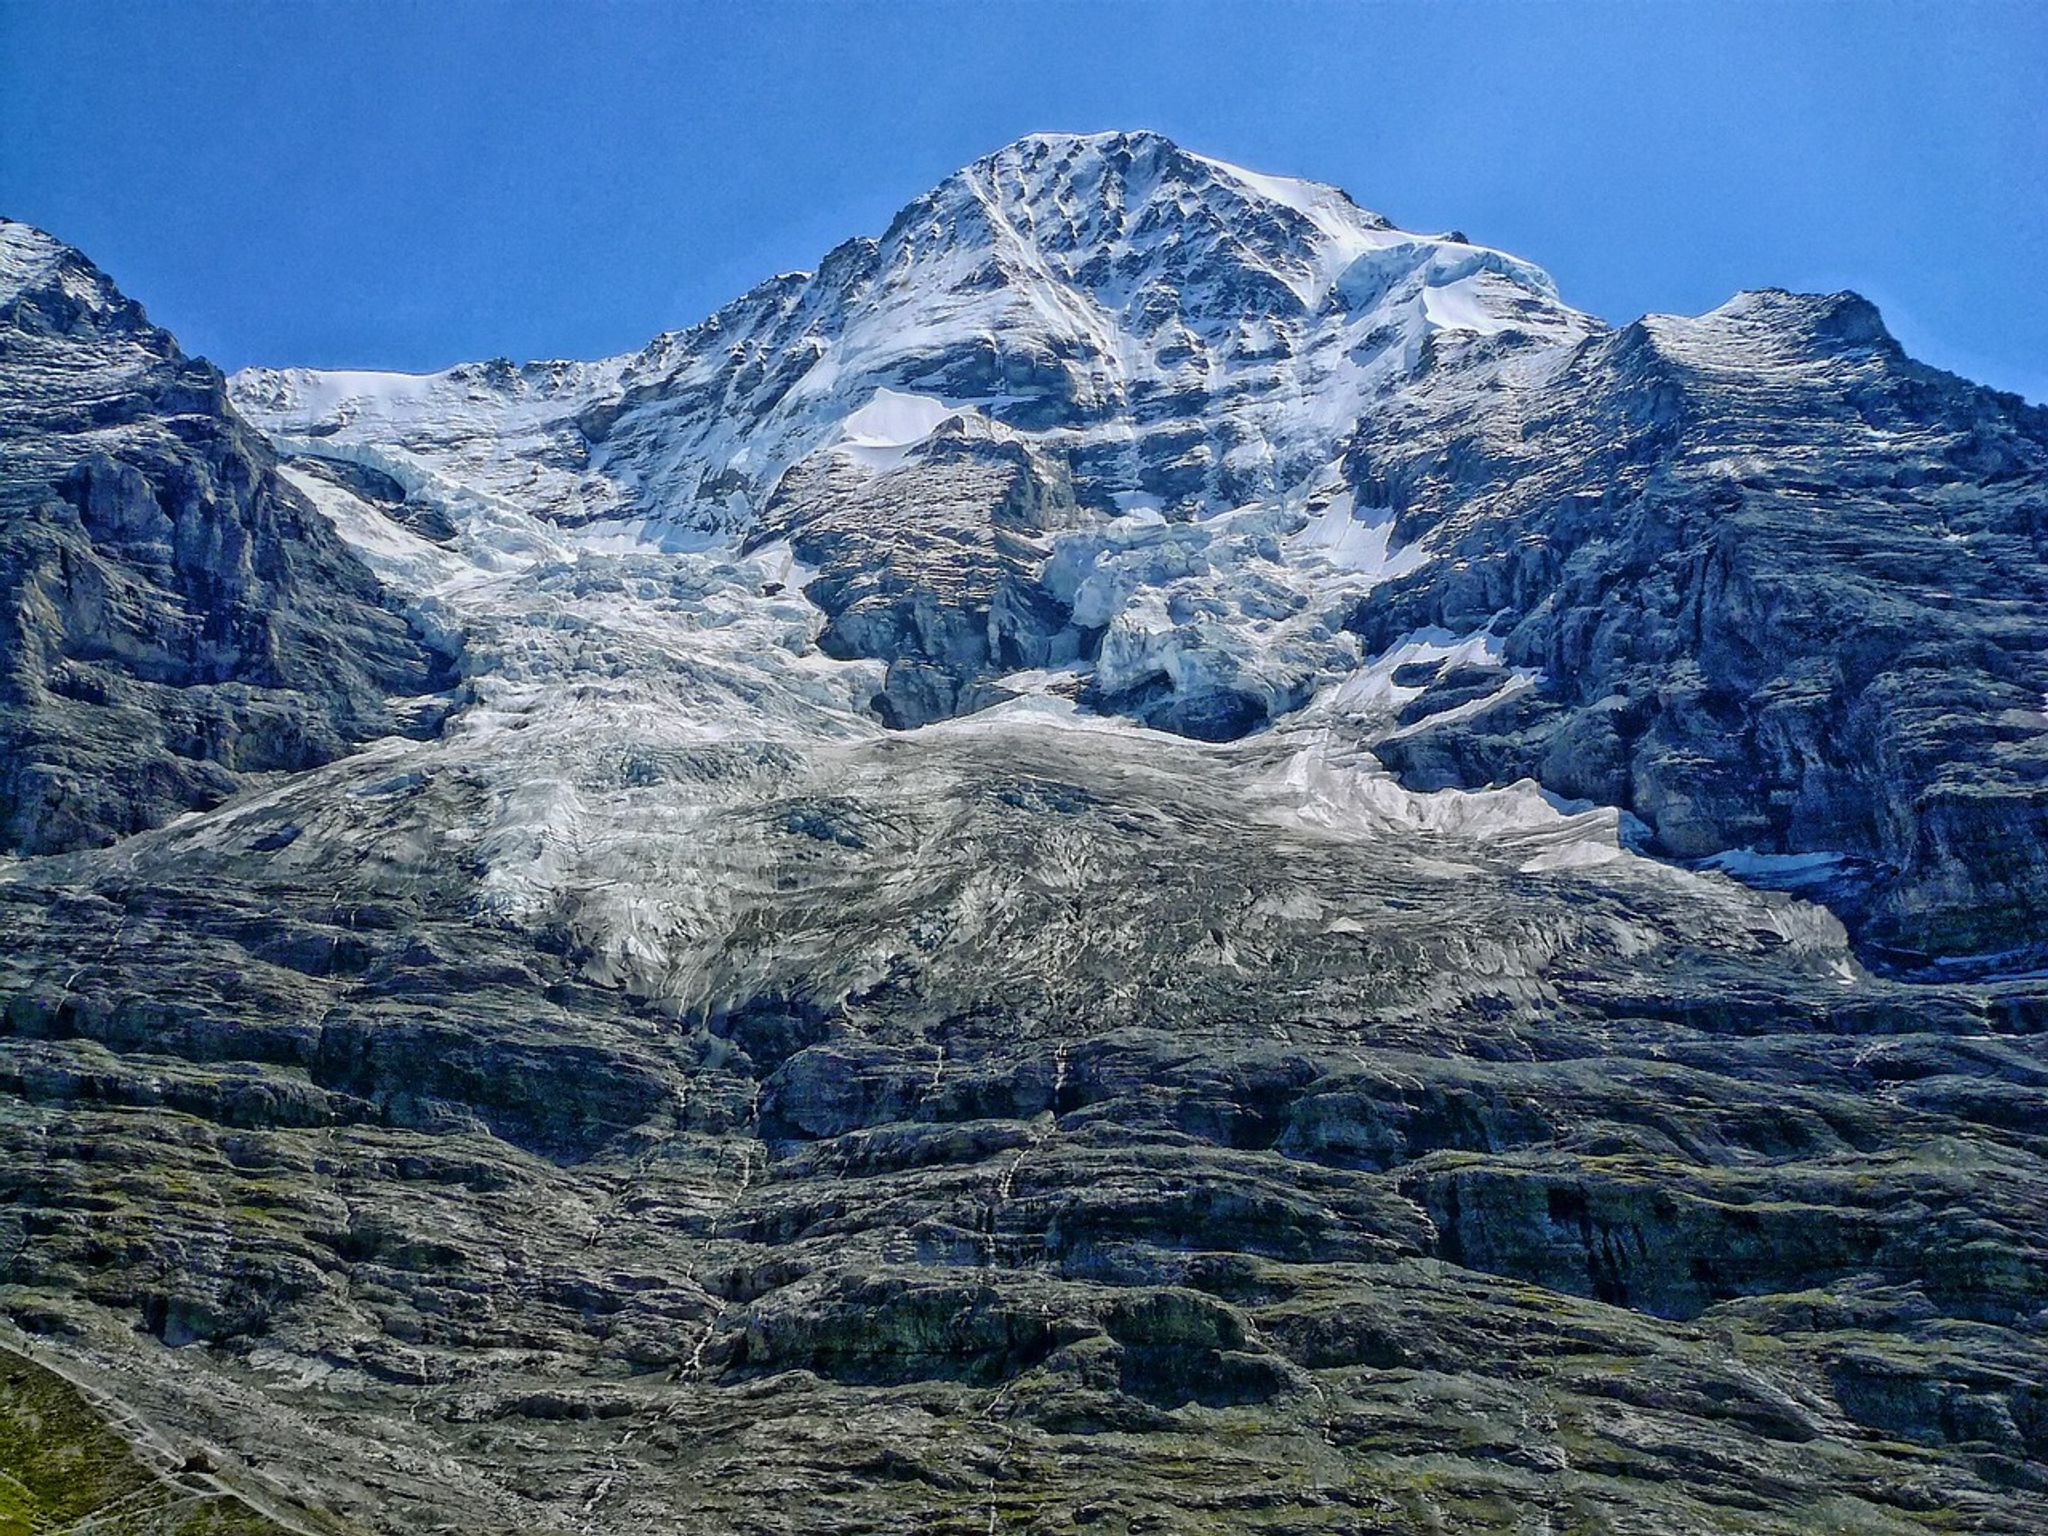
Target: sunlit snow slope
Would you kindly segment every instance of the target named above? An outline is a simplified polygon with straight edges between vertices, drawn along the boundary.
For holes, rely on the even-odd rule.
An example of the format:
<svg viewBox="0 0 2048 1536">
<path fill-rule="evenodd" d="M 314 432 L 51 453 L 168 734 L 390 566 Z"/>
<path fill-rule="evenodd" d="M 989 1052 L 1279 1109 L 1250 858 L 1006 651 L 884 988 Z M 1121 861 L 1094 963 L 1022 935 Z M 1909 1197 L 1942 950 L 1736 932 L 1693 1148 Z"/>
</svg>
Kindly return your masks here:
<svg viewBox="0 0 2048 1536">
<path fill-rule="evenodd" d="M 468 365 L 428 377 L 252 370 L 234 379 L 235 400 L 290 453 L 360 463 L 452 511 L 471 559 L 504 569 L 532 555 L 536 521 L 620 548 L 738 547 L 785 536 L 819 569 L 839 651 L 903 663 L 885 688 L 885 720 L 912 724 L 999 700 L 1007 672 L 1060 663 L 1107 708 L 1199 736 L 1227 736 L 1290 708 L 1363 661 L 1343 622 L 1359 591 L 1424 559 L 1422 549 L 1393 549 L 1387 512 L 1358 506 L 1341 454 L 1359 418 L 1427 374 L 1455 373 L 1455 391 L 1500 392 L 1550 372 L 1597 324 L 1565 307 L 1537 268 L 1456 238 L 1404 234 L 1331 187 L 1243 172 L 1148 135 L 1032 136 L 962 171 L 904 209 L 880 239 L 847 242 L 811 274 L 775 278 L 692 330 L 663 336 L 640 353 L 595 364 Z M 966 614 L 962 634 L 898 614 L 838 613 L 837 593 L 877 570 Z"/>
<path fill-rule="evenodd" d="M 253 370 L 235 377 L 234 399 L 301 466 L 290 473 L 432 630 L 465 637 L 473 705 L 449 738 L 504 764 L 509 790 L 483 848 L 502 868 L 492 899 L 527 917 L 565 900 L 620 966 L 675 973 L 674 932 L 698 919 L 639 892 L 678 888 L 654 850 L 698 835 L 688 808 L 635 809 L 653 798 L 612 782 L 620 756 L 710 736 L 785 738 L 794 750 L 1004 705 L 981 729 L 1063 731 L 1095 711 L 1214 740 L 1286 716 L 1255 771 L 1306 793 L 1311 817 L 1416 827 L 1463 819 L 1401 789 L 1354 745 L 1417 690 L 1385 683 L 1389 668 L 1427 657 L 1499 655 L 1485 640 L 1427 629 L 1375 671 L 1345 621 L 1363 592 L 1429 558 L 1421 547 L 1393 548 L 1389 514 L 1359 506 L 1343 451 L 1358 419 L 1426 375 L 1454 373 L 1456 391 L 1501 391 L 1552 372 L 1598 324 L 1564 306 L 1537 268 L 1456 238 L 1407 235 L 1329 186 L 1252 174 L 1143 134 L 1033 135 L 962 171 L 904 209 L 879 239 L 847 242 L 812 273 L 775 278 L 696 327 L 604 363 L 477 364 L 429 376 Z M 1561 815 L 1531 786 L 1475 801 L 1477 824 L 1548 829 Z M 440 543 L 393 525 L 398 502 L 445 515 Z M 1616 851 L 1613 813 L 1585 832 Z"/>
</svg>

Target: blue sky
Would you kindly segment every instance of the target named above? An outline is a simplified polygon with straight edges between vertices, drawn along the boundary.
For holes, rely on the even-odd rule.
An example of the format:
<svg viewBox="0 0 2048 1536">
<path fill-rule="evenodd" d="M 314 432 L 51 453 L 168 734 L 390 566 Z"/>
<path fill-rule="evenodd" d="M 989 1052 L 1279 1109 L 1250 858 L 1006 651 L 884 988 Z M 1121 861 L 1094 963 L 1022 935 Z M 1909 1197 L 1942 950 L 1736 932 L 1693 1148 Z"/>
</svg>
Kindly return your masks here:
<svg viewBox="0 0 2048 1536">
<path fill-rule="evenodd" d="M 879 231 L 896 208 L 955 167 L 1029 130 L 1149 127 L 1250 168 L 1330 180 L 1407 227 L 1459 229 L 1547 266 L 1571 302 L 1618 321 L 1648 310 L 1700 311 L 1745 285 L 1864 291 L 1918 356 L 2048 401 L 2048 4 L 1908 4 L 1176 3 L 628 3 L 105 3 L 101 0 L 0 0 L 0 207 L 81 245 L 193 349 L 222 362 L 431 368 L 469 357 L 602 356 L 696 319 L 770 272 L 808 266 L 842 237 Z"/>
</svg>

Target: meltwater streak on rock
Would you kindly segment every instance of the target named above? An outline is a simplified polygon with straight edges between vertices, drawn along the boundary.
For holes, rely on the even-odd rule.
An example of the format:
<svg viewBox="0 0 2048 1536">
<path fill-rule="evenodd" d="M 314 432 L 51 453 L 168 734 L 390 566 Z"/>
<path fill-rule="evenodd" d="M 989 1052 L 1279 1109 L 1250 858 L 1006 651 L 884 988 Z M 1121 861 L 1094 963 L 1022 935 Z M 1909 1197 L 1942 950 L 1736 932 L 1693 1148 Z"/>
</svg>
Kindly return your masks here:
<svg viewBox="0 0 2048 1536">
<path fill-rule="evenodd" d="M 1851 323 L 1810 335 L 1765 301 L 1757 314 L 1611 330 L 1558 304 L 1547 279 L 1460 239 L 1405 236 L 1331 189 L 1222 167 L 1149 135 L 1034 136 L 947 180 L 874 240 L 758 289 L 703 325 L 602 364 L 476 365 L 418 378 L 246 373 L 232 385 L 286 456 L 275 491 L 384 584 L 382 600 L 461 663 L 461 706 L 431 740 L 387 736 L 104 850 L 28 859 L 0 870 L 0 1304 L 220 1466 L 252 1469 L 340 1530 L 2048 1530 L 2044 986 L 2024 977 L 1908 983 L 1863 968 L 1822 908 L 1629 851 L 1740 814 L 1741 797 L 1690 790 L 1709 733 L 1682 686 L 1733 666 L 1738 621 L 1666 604 L 1732 504 L 1743 558 L 1812 559 L 1798 528 L 1750 531 L 1748 506 L 1691 488 L 1737 457 L 1825 462 L 1852 416 L 1859 487 L 1905 477 L 1937 451 L 2005 547 L 2037 484 L 2029 416 L 1933 375 Z M 1887 460 L 1898 379 L 1924 383 L 1940 446 Z M 1950 422 L 1980 405 L 2005 458 L 1958 459 Z M 1862 630 L 1794 625 L 1858 680 Z M 1845 514 L 1880 547 L 1918 492 Z M 1933 597 L 1889 564 L 1850 575 L 1923 606 Z M 2037 621 L 2016 605 L 1997 645 L 2023 669 Z M 1770 718 L 1829 720 L 1824 688 Z"/>
</svg>

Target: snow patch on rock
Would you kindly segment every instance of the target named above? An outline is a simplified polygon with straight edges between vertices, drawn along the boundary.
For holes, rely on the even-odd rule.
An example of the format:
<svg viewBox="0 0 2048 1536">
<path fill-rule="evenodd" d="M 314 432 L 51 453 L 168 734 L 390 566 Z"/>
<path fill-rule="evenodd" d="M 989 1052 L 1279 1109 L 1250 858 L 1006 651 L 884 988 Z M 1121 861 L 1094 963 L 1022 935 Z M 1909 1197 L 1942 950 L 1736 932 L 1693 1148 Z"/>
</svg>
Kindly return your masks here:
<svg viewBox="0 0 2048 1536">
<path fill-rule="evenodd" d="M 879 471 L 898 467 L 908 455 L 908 450 L 927 440 L 942 423 L 960 413 L 931 396 L 878 387 L 867 403 L 844 418 L 841 437 L 842 450 L 868 468 Z"/>
</svg>

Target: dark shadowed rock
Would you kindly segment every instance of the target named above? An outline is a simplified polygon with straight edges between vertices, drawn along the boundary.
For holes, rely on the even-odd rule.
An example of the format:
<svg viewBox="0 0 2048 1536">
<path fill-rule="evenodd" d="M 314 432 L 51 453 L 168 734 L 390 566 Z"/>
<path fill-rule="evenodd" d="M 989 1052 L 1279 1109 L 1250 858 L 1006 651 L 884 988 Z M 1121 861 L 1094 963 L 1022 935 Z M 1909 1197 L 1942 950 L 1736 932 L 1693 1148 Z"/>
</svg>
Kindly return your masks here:
<svg viewBox="0 0 2048 1536">
<path fill-rule="evenodd" d="M 275 474 L 275 455 L 233 412 L 219 371 L 187 356 L 83 257 L 25 225 L 0 222 L 0 639 L 0 847 L 35 852 L 99 844 L 225 797 L 245 774 L 308 769 L 367 737 L 423 728 L 436 712 L 408 699 L 444 685 L 445 662 L 425 649 L 332 528 Z"/>
</svg>

